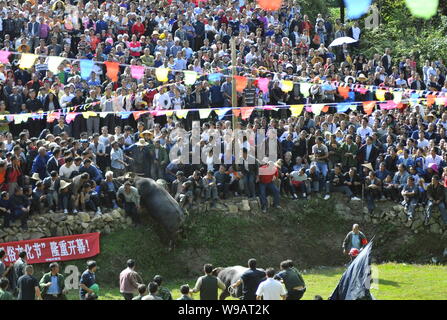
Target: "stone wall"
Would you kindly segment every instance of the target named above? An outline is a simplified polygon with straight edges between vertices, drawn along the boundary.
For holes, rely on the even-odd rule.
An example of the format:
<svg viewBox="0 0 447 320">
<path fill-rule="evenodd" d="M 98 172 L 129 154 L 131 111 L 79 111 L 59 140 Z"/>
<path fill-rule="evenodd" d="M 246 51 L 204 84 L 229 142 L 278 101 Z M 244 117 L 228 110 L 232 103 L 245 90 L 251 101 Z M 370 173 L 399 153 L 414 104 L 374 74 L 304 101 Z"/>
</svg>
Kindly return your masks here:
<svg viewBox="0 0 447 320">
<path fill-rule="evenodd" d="M 25 231 L 20 228 L 20 220 L 12 223 L 10 228 L 0 229 L 0 243 L 49 237 L 95 232 L 106 234 L 132 227 L 132 222 L 130 218 L 126 217 L 122 209 L 117 209 L 97 217 L 92 213 L 81 212 L 74 216 L 61 214 L 46 214 L 30 217 L 28 224 L 29 229 Z M 381 224 L 386 223 L 400 227 L 410 229 L 415 233 L 421 233 L 425 232 L 443 235 L 447 240 L 447 226 L 443 222 L 437 209 L 435 209 L 429 225 L 424 227 L 424 213 L 422 207 L 418 207 L 413 221 L 408 223 L 404 207 L 399 204 L 387 201 L 380 201 L 376 202 L 377 207 L 372 214 L 368 213 L 362 201 L 348 201 L 343 195 L 334 194 L 329 201 L 334 205 L 332 211 L 344 219 L 361 223 Z M 260 209 L 260 204 L 258 200 L 251 200 L 244 198 L 234 198 L 214 203 L 214 207 L 209 203 L 202 203 L 197 205 L 190 211 L 205 212 L 219 212 L 235 216 L 247 214 L 263 214 Z M 299 200 L 295 201 L 282 199 L 281 204 L 284 210 L 297 210 L 297 203 L 302 203 L 302 210 L 315 210 L 314 206 L 310 209 L 305 200 Z M 268 196 L 269 206 L 272 202 L 272 198 Z"/>
<path fill-rule="evenodd" d="M 0 229 L 0 243 L 49 237 L 62 236 L 76 234 L 95 232 L 99 232 L 105 234 L 131 227 L 132 223 L 131 219 L 126 217 L 122 209 L 117 209 L 104 214 L 100 216 L 96 216 L 92 213 L 81 212 L 76 215 L 57 214 L 47 214 L 31 216 L 28 222 L 28 230 L 24 230 L 20 228 L 20 221 L 16 221 L 12 223 L 10 228 Z"/>
</svg>

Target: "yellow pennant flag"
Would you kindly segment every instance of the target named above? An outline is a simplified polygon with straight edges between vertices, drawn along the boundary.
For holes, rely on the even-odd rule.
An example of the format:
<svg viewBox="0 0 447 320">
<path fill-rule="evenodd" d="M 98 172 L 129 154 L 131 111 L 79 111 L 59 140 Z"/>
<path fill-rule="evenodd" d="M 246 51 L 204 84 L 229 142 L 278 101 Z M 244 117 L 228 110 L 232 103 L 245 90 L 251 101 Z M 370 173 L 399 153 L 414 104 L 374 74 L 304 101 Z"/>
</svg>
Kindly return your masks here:
<svg viewBox="0 0 447 320">
<path fill-rule="evenodd" d="M 184 81 L 185 85 L 191 85 L 195 84 L 195 83 L 197 79 L 197 72 L 193 71 L 184 71 L 184 75 L 185 75 Z"/>
<path fill-rule="evenodd" d="M 163 82 L 167 82 L 168 80 L 168 76 L 170 69 L 168 68 L 156 68 L 156 77 L 158 81 Z"/>
<path fill-rule="evenodd" d="M 376 91 L 376 98 L 380 101 L 384 101 L 385 99 L 385 95 L 386 91 L 381 89 L 380 89 Z"/>
<path fill-rule="evenodd" d="M 186 117 L 188 113 L 188 110 L 175 110 L 175 113 L 178 118 L 182 119 Z"/>
<path fill-rule="evenodd" d="M 91 111 L 85 111 L 87 112 L 83 112 L 82 114 L 85 119 L 88 119 L 89 117 L 93 117 L 97 115 L 95 112 Z"/>
<path fill-rule="evenodd" d="M 171 117 L 173 117 L 171 116 L 175 113 L 172 111 L 166 111 L 166 116 Z"/>
<path fill-rule="evenodd" d="M 200 119 L 204 119 L 208 118 L 212 110 L 210 109 L 199 109 L 199 115 Z"/>
<path fill-rule="evenodd" d="M 29 69 L 33 66 L 35 62 L 38 57 L 38 55 L 26 53 L 22 53 L 19 63 L 19 68 L 24 69 Z"/>
<path fill-rule="evenodd" d="M 294 83 L 292 82 L 294 81 L 286 80 L 282 80 L 281 84 L 281 88 L 283 92 L 289 92 L 293 90 Z"/>
<path fill-rule="evenodd" d="M 296 117 L 300 116 L 304 108 L 304 105 L 291 105 L 290 110 L 291 108 L 292 117 Z"/>
<path fill-rule="evenodd" d="M 47 58 L 48 70 L 55 74 L 59 73 L 58 68 L 60 65 L 65 59 L 64 57 L 51 56 Z"/>
</svg>

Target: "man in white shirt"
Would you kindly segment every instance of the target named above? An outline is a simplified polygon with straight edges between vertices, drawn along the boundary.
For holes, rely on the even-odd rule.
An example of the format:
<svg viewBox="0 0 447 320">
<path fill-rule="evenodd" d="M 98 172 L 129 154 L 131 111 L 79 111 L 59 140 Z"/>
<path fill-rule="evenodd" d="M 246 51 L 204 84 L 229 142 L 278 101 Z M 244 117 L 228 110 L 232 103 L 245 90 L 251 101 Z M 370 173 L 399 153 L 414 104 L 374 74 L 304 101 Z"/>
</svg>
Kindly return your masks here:
<svg viewBox="0 0 447 320">
<path fill-rule="evenodd" d="M 260 283 L 256 292 L 256 300 L 261 300 L 261 296 L 265 300 L 284 300 L 287 294 L 287 293 L 283 285 L 277 280 L 273 279 L 276 271 L 272 268 L 266 269 L 267 279 Z"/>
<path fill-rule="evenodd" d="M 438 155 L 435 148 L 431 148 L 430 153 L 430 155 L 426 156 L 425 167 L 424 169 L 428 168 L 430 164 L 434 163 L 435 164 L 438 166 L 439 169 L 442 160 L 443 160 L 442 156 Z"/>
<path fill-rule="evenodd" d="M 363 118 L 362 121 L 362 125 L 357 129 L 356 134 L 361 136 L 363 142 L 365 140 L 367 136 L 371 136 L 373 132 L 373 131 L 368 125 L 368 120 L 367 118 Z"/>
<path fill-rule="evenodd" d="M 352 34 L 352 38 L 356 40 L 358 40 L 360 39 L 361 29 L 360 30 L 359 25 L 357 21 L 355 21 L 354 24 L 351 29 Z"/>
<path fill-rule="evenodd" d="M 67 157 L 65 160 L 65 164 L 60 167 L 59 171 L 59 175 L 61 178 L 66 180 L 71 179 L 71 176 L 74 171 L 76 171 L 76 167 L 73 164 L 74 159 L 71 157 Z"/>
</svg>

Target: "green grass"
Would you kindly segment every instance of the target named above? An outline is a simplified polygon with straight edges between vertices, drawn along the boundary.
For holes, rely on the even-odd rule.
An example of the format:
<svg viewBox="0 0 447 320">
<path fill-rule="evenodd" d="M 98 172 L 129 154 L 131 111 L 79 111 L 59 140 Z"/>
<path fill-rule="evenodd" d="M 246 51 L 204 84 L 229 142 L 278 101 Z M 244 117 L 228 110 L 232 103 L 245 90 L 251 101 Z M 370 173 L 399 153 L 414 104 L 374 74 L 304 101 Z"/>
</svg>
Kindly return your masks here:
<svg viewBox="0 0 447 320">
<path fill-rule="evenodd" d="M 378 265 L 378 276 L 379 280 L 378 289 L 373 288 L 371 291 L 375 298 L 379 300 L 445 300 L 447 297 L 447 267 L 436 265 L 412 265 L 404 264 L 389 263 Z M 330 296 L 333 290 L 336 286 L 345 268 L 323 268 L 309 270 L 302 274 L 306 282 L 307 290 L 303 298 L 305 300 L 311 300 L 316 294 L 320 295 L 325 299 Z M 123 300 L 118 288 L 105 287 L 101 289 L 100 300 Z M 187 283 L 192 287 L 195 283 L 195 279 L 191 279 L 182 281 L 178 280 L 165 284 L 172 292 L 174 299 L 178 298 L 180 295 L 178 288 L 183 284 Z M 78 292 L 73 290 L 69 294 L 69 299 L 78 299 Z M 194 298 L 198 299 L 198 294 L 195 294 Z"/>
</svg>

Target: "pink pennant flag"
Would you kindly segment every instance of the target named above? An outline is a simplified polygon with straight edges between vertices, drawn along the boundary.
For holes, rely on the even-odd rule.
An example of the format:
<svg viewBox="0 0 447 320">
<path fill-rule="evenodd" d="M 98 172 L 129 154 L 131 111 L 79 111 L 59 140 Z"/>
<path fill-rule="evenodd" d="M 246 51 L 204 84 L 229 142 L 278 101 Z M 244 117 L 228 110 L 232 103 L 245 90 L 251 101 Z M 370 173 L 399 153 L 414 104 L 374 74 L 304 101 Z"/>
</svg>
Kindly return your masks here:
<svg viewBox="0 0 447 320">
<path fill-rule="evenodd" d="M 145 67 L 143 66 L 132 65 L 131 68 L 131 74 L 132 78 L 139 80 L 143 78 L 145 70 Z"/>
<path fill-rule="evenodd" d="M 397 105 L 394 101 L 387 101 L 386 103 L 382 104 L 380 104 L 380 108 L 383 110 L 389 110 L 394 109 L 398 106 Z"/>
<path fill-rule="evenodd" d="M 267 78 L 259 78 L 257 81 L 258 88 L 264 93 L 267 93 L 268 91 L 268 85 L 270 80 Z"/>
<path fill-rule="evenodd" d="M 11 52 L 7 51 L 0 51 L 0 62 L 6 64 L 10 63 L 9 62 L 9 57 L 11 54 Z"/>
<path fill-rule="evenodd" d="M 65 120 L 67 124 L 68 124 L 72 122 L 76 117 L 79 114 L 74 112 L 70 112 L 66 115 Z"/>
<path fill-rule="evenodd" d="M 362 88 L 358 88 L 356 91 L 360 93 L 361 94 L 366 94 L 368 90 L 365 88 L 361 87 Z"/>
<path fill-rule="evenodd" d="M 306 108 L 306 112 L 312 112 L 312 106 L 306 106 L 305 110 Z"/>
<path fill-rule="evenodd" d="M 54 122 L 54 121 L 59 119 L 60 117 L 60 112 L 50 112 L 47 116 L 47 122 L 50 123 Z"/>
</svg>

